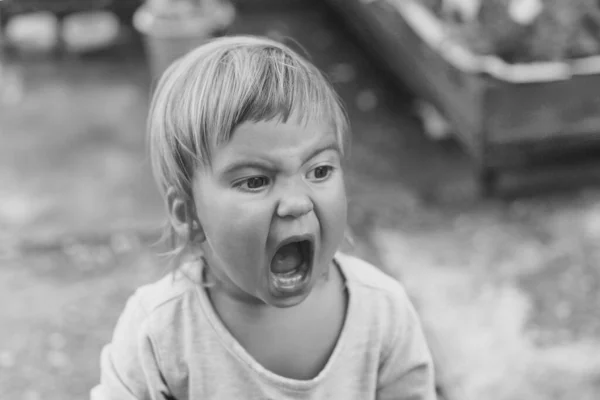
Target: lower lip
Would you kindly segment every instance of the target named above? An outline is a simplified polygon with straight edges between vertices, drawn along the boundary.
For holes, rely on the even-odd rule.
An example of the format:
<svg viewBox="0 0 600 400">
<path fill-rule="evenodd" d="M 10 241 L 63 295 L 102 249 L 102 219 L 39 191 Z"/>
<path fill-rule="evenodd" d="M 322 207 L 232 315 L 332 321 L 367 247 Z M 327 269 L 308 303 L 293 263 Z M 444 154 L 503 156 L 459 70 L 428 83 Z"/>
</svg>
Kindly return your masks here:
<svg viewBox="0 0 600 400">
<path fill-rule="evenodd" d="M 305 264 L 299 267 L 297 272 L 290 276 L 278 276 L 270 272 L 270 281 L 272 286 L 278 293 L 285 294 L 292 294 L 300 292 L 306 287 L 310 279 L 311 271 L 311 267 Z"/>
</svg>

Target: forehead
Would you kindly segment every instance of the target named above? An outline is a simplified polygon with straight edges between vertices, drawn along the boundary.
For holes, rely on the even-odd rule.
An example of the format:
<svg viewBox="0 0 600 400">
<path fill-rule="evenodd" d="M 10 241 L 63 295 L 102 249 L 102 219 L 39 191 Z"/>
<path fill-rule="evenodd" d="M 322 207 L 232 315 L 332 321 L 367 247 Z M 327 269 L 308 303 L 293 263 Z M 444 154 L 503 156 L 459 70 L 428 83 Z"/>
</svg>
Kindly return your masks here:
<svg viewBox="0 0 600 400">
<path fill-rule="evenodd" d="M 314 121 L 310 121 L 306 123 L 299 123 L 291 119 L 286 122 L 274 121 L 244 122 L 235 129 L 229 141 L 218 147 L 214 154 L 213 164 L 216 169 L 230 162 L 237 161 L 242 157 L 280 157 L 284 159 L 292 159 L 300 157 L 305 157 L 316 150 L 330 146 L 340 152 L 341 148 L 336 135 L 329 125 Z"/>
</svg>

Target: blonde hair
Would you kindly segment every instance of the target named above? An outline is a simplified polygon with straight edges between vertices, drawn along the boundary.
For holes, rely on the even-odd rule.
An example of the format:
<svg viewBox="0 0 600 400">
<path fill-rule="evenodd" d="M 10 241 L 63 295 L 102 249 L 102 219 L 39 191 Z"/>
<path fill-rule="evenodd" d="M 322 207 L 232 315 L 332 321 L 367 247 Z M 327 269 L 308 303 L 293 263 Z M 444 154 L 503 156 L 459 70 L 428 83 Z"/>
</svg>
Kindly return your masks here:
<svg viewBox="0 0 600 400">
<path fill-rule="evenodd" d="M 192 206 L 192 182 L 196 169 L 200 167 L 210 168 L 212 151 L 220 145 L 227 143 L 236 127 L 243 122 L 257 122 L 277 119 L 285 122 L 293 116 L 299 124 L 314 121 L 328 124 L 336 134 L 342 154 L 346 154 L 349 146 L 348 119 L 340 100 L 332 87 L 317 68 L 284 44 L 265 38 L 250 36 L 229 36 L 211 40 L 187 54 L 172 64 L 164 73 L 157 84 L 150 107 L 148 119 L 149 149 L 153 173 L 163 199 L 171 186 Z M 187 242 L 177 244 L 178 238 L 168 223 L 161 239 L 170 239 L 174 248 L 170 253 L 178 258 L 185 249 Z"/>
</svg>

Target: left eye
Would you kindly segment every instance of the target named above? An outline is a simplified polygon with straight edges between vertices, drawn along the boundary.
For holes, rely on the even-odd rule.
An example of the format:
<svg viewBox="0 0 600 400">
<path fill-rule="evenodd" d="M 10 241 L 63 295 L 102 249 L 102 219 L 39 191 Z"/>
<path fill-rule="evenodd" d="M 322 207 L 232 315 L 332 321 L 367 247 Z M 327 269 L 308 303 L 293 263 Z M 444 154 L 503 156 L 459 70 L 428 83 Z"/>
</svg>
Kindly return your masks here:
<svg viewBox="0 0 600 400">
<path fill-rule="evenodd" d="M 319 166 L 310 171 L 308 175 L 309 179 L 320 181 L 327 179 L 331 174 L 333 170 L 333 167 L 329 166 Z"/>
</svg>

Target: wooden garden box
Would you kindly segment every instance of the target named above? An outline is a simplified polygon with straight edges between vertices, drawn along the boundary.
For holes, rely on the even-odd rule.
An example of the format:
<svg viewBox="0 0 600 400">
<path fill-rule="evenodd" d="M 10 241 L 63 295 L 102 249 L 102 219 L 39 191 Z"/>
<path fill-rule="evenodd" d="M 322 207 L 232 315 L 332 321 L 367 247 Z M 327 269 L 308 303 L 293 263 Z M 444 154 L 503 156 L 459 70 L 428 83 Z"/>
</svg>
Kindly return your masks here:
<svg viewBox="0 0 600 400">
<path fill-rule="evenodd" d="M 480 187 L 487 195 L 493 190 L 500 172 L 512 168 L 520 168 L 551 162 L 580 161 L 600 149 L 600 56 L 561 62 L 545 62 L 525 64 L 508 64 L 496 57 L 477 55 L 446 34 L 443 22 L 417 0 L 326 0 L 345 18 L 367 46 L 391 69 L 393 73 L 418 96 L 431 103 L 449 120 L 459 141 L 476 162 Z"/>
</svg>

